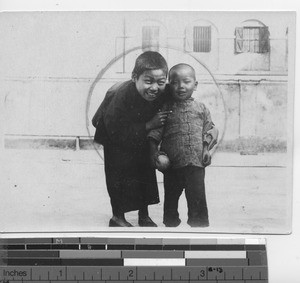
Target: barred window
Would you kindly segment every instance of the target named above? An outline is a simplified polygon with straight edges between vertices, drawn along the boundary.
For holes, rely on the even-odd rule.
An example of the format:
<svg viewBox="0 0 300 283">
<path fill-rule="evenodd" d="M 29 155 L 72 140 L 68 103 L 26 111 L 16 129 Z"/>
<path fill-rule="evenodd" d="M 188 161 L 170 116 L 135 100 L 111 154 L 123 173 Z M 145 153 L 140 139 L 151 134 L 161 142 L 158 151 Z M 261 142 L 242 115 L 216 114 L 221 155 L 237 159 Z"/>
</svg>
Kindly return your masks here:
<svg viewBox="0 0 300 283">
<path fill-rule="evenodd" d="M 155 51 L 159 51 L 159 26 L 143 26 L 142 31 L 142 49 L 143 51 L 150 50 Z"/>
<path fill-rule="evenodd" d="M 269 52 L 269 32 L 268 27 L 237 27 L 235 30 L 235 52 L 238 53 L 265 53 Z"/>
<path fill-rule="evenodd" d="M 193 31 L 193 52 L 210 52 L 211 50 L 211 27 L 209 26 L 194 26 Z"/>
</svg>

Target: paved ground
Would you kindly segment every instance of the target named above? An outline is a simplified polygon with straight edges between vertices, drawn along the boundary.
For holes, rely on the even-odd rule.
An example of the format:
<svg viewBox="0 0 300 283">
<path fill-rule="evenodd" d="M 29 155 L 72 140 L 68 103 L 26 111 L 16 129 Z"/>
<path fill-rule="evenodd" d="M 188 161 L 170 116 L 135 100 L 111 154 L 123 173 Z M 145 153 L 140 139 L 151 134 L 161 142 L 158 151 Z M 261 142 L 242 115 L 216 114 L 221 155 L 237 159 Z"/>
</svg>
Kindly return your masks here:
<svg viewBox="0 0 300 283">
<path fill-rule="evenodd" d="M 79 232 L 86 231 L 100 232 L 106 229 L 111 213 L 109 198 L 106 190 L 103 163 L 95 151 L 89 150 L 76 151 L 66 150 L 5 150 L 1 156 L 2 174 L 1 180 L 0 219 L 0 232 L 43 232 L 48 231 L 55 232 L 66 231 Z M 292 189 L 286 165 L 286 154 L 269 154 L 250 156 L 242 156 L 238 154 L 218 153 L 213 157 L 213 164 L 206 170 L 206 182 L 210 221 L 210 228 L 200 229 L 191 228 L 186 224 L 187 216 L 186 202 L 183 194 L 180 200 L 180 212 L 182 223 L 177 229 L 166 229 L 162 223 L 162 210 L 163 196 L 162 175 L 158 175 L 161 203 L 150 207 L 150 215 L 159 226 L 155 231 L 193 231 L 229 233 L 285 233 L 290 232 L 291 214 Z M 137 226 L 137 211 L 126 214 L 128 221 Z M 142 229 L 137 227 L 138 231 Z"/>
</svg>

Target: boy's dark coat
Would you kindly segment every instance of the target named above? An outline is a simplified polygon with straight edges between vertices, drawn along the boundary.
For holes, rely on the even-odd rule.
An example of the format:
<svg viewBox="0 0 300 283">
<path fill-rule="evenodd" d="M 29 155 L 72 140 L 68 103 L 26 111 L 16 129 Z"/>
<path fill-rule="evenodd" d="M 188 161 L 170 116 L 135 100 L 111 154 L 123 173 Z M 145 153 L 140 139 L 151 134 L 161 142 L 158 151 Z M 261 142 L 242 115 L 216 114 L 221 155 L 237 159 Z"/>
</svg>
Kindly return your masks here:
<svg viewBox="0 0 300 283">
<path fill-rule="evenodd" d="M 111 199 L 112 208 L 121 212 L 126 212 L 139 209 L 145 205 L 154 204 L 159 202 L 158 190 L 155 169 L 150 167 L 150 160 L 149 145 L 147 139 L 146 124 L 158 111 L 162 107 L 165 97 L 163 94 L 153 102 L 149 102 L 142 98 L 136 89 L 135 84 L 131 81 L 127 81 L 112 90 L 110 89 L 107 94 L 105 99 L 93 118 L 93 126 L 97 123 L 94 121 L 98 119 L 97 129 L 99 136 L 96 137 L 103 144 L 104 148 L 105 168 L 107 188 Z"/>
</svg>

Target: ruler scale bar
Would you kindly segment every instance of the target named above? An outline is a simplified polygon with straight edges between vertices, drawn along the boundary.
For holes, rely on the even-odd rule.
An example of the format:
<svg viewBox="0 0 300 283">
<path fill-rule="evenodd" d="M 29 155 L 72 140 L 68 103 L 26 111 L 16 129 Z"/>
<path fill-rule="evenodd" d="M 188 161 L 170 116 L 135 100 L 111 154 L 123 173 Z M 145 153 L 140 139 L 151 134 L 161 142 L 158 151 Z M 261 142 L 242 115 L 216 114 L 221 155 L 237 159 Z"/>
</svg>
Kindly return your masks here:
<svg viewBox="0 0 300 283">
<path fill-rule="evenodd" d="M 76 280 L 84 280 L 83 275 L 85 273 L 85 279 L 104 280 L 126 280 L 130 279 L 134 281 L 139 280 L 188 280 L 192 281 L 209 279 L 226 280 L 267 280 L 267 267 L 243 267 L 243 273 L 239 267 L 228 267 L 224 266 L 218 267 L 208 267 L 204 266 L 186 268 L 181 266 L 175 269 L 169 266 L 167 267 L 138 267 L 134 268 L 130 267 L 121 267 L 117 268 L 111 267 L 86 267 L 82 266 L 78 267 L 68 267 L 66 272 L 64 268 L 52 267 L 39 267 L 17 266 L 19 267 L 0 268 L 1 275 L 3 276 L 3 280 L 12 280 L 12 279 L 25 281 L 36 280 L 44 281 L 47 280 L 72 280 L 76 278 Z"/>
<path fill-rule="evenodd" d="M 94 282 L 101 283 L 145 283 L 144 279 L 140 281 L 124 280 L 99 280 L 95 281 L 93 280 L 89 281 L 85 280 L 71 280 L 55 281 L 51 280 L 53 281 L 29 281 L 26 283 L 36 283 L 40 282 L 47 283 L 54 283 L 52 282 L 59 283 L 96 283 Z M 268 280 L 208 280 L 202 281 L 194 281 L 196 282 L 217 283 L 268 283 Z M 165 281 L 165 280 L 156 281 L 150 280 L 145 281 L 148 283 L 189 283 L 193 281 L 181 280 L 169 280 Z M 12 281 L 15 283 L 23 283 L 24 281 L 19 280 L 21 281 Z"/>
<path fill-rule="evenodd" d="M 206 239 L 126 238 L 55 238 L 19 239 L 0 239 L 0 283 L 29 282 L 69 282 L 97 282 L 114 283 L 131 282 L 164 283 L 171 282 L 190 283 L 194 282 L 235 283 L 241 282 L 245 283 L 268 282 L 267 252 L 264 239 Z"/>
</svg>

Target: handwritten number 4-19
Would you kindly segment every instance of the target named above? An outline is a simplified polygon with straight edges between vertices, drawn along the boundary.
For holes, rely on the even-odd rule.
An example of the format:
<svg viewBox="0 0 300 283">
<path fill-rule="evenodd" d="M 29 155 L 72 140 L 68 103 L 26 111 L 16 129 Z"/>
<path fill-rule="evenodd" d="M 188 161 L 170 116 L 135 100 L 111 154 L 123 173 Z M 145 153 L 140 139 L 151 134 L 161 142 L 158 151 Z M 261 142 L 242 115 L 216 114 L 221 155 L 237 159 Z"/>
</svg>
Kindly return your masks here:
<svg viewBox="0 0 300 283">
<path fill-rule="evenodd" d="M 215 272 L 222 273 L 223 272 L 223 268 L 219 267 L 209 267 L 208 270 L 210 272 L 217 271 Z"/>
</svg>

